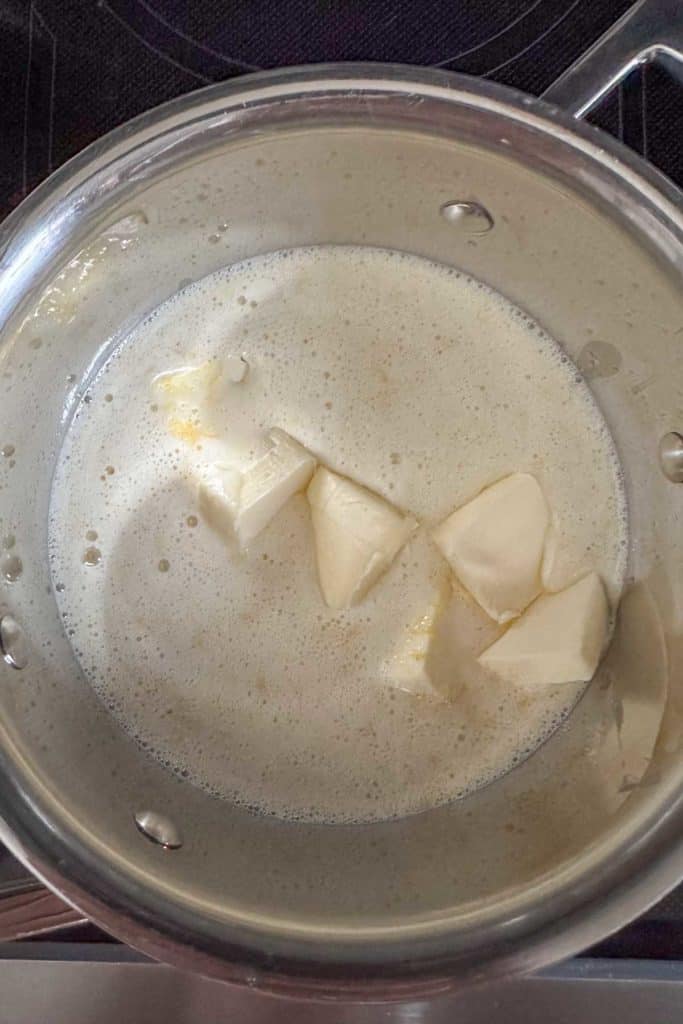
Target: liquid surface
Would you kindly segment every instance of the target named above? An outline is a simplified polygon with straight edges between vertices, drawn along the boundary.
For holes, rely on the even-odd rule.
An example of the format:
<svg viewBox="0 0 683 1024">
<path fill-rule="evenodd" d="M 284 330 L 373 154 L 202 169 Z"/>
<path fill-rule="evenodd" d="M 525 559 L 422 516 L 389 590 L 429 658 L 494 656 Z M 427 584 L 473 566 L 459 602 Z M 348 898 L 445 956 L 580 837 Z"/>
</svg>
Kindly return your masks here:
<svg viewBox="0 0 683 1024">
<path fill-rule="evenodd" d="M 517 688 L 496 681 L 477 666 L 476 655 L 499 635 L 499 629 L 459 590 L 447 612 L 460 649 L 453 671 L 452 702 L 417 698 L 386 685 L 382 668 L 423 611 L 442 563 L 422 530 L 358 607 L 339 613 L 326 608 L 319 593 L 308 507 L 304 496 L 295 496 L 243 556 L 233 551 L 197 515 L 195 466 L 220 436 L 247 460 L 263 452 L 265 431 L 281 427 L 327 463 L 432 526 L 485 486 L 516 470 L 535 474 L 552 509 L 557 540 L 549 587 L 558 590 L 589 569 L 600 572 L 614 605 L 620 594 L 627 559 L 627 524 L 618 461 L 604 421 L 576 369 L 542 330 L 500 296 L 456 271 L 416 257 L 381 250 L 327 246 L 261 256 L 190 285 L 135 328 L 102 367 L 72 419 L 53 484 L 49 538 L 54 586 L 67 631 L 85 673 L 110 710 L 156 758 L 210 792 L 266 813 L 312 821 L 344 822 L 372 820 L 416 812 L 467 794 L 518 764 L 556 728 L 580 696 L 582 685 Z M 249 371 L 238 384 L 224 378 L 201 416 L 202 436 L 173 437 L 150 384 L 156 374 L 182 366 L 243 356 Z"/>
</svg>

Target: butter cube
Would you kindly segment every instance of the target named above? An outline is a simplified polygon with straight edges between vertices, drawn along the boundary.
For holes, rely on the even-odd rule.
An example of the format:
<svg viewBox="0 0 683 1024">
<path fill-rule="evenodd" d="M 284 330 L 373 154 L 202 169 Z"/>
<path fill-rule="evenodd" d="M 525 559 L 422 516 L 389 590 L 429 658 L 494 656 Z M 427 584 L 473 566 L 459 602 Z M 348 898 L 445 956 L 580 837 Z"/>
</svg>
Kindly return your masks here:
<svg viewBox="0 0 683 1024">
<path fill-rule="evenodd" d="M 307 490 L 313 525 L 320 587 L 328 607 L 339 609 L 348 607 L 360 601 L 389 566 L 418 524 L 413 519 L 403 515 L 383 499 L 362 486 L 323 467 L 319 466 Z"/>
<path fill-rule="evenodd" d="M 541 566 L 549 520 L 548 506 L 536 478 L 526 473 L 514 473 L 488 487 L 476 497 L 456 510 L 432 532 L 433 539 L 460 581 L 492 619 L 503 624 L 520 615 L 541 591 Z"/>
<path fill-rule="evenodd" d="M 589 681 L 594 674 L 604 647 L 608 627 L 609 609 L 602 582 L 596 573 L 590 573 L 560 592 L 539 597 L 521 618 L 517 619 L 502 636 L 479 656 L 479 663 L 507 682 L 534 685 L 545 685 Z"/>
<path fill-rule="evenodd" d="M 450 588 L 447 579 L 443 579 L 432 587 L 431 600 L 420 617 L 415 620 L 403 631 L 396 649 L 382 668 L 382 676 L 394 687 L 409 693 L 422 696 L 444 696 L 439 662 L 436 657 L 439 652 L 439 632 L 444 611 L 450 596 Z"/>
<path fill-rule="evenodd" d="M 198 492 L 199 512 L 210 526 L 227 540 L 231 540 L 235 535 L 235 521 L 239 506 L 239 497 L 242 481 L 242 474 L 235 468 L 227 464 L 212 463 L 201 471 Z"/>
<path fill-rule="evenodd" d="M 236 535 L 241 546 L 245 547 L 264 529 L 292 496 L 306 487 L 315 469 L 316 461 L 307 450 L 281 430 L 273 430 L 270 434 L 271 448 L 264 456 L 243 472 L 230 465 L 215 463 L 202 473 L 199 486 L 199 507 L 208 522 L 219 532 L 226 536 Z"/>
<path fill-rule="evenodd" d="M 260 533 L 293 495 L 307 486 L 315 470 L 316 460 L 307 450 L 283 431 L 275 429 L 270 432 L 271 449 L 243 474 L 239 498 L 239 508 L 235 522 L 236 531 L 241 544 L 246 545 Z"/>
</svg>

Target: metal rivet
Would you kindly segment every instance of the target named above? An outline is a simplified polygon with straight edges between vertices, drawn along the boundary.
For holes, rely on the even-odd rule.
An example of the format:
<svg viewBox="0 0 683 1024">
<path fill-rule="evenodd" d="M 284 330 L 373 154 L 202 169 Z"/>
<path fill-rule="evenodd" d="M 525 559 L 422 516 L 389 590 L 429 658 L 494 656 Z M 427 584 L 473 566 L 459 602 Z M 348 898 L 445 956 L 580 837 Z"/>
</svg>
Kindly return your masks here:
<svg viewBox="0 0 683 1024">
<path fill-rule="evenodd" d="M 154 811 L 146 810 L 135 813 L 134 817 L 135 823 L 140 832 L 151 841 L 161 846 L 165 849 L 178 849 L 184 844 L 180 831 L 169 818 Z"/>
<path fill-rule="evenodd" d="M 683 435 L 677 432 L 670 432 L 663 436 L 659 444 L 659 455 L 661 467 L 667 478 L 675 483 L 683 483 Z"/>
<path fill-rule="evenodd" d="M 443 205 L 440 210 L 442 217 L 451 224 L 460 228 L 464 233 L 477 235 L 486 233 L 494 227 L 494 220 L 486 208 L 477 202 L 469 201 L 451 201 Z"/>
<path fill-rule="evenodd" d="M 0 651 L 5 662 L 10 666 L 16 669 L 24 669 L 28 663 L 28 656 L 23 631 L 11 614 L 6 614 L 0 620 Z"/>
</svg>

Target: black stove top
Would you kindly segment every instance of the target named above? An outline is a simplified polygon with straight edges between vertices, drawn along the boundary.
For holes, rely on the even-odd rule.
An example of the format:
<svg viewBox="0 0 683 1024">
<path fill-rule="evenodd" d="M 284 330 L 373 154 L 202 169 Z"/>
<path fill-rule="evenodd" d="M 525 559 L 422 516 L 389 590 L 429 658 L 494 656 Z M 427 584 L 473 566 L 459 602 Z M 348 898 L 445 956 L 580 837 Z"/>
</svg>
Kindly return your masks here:
<svg viewBox="0 0 683 1024">
<path fill-rule="evenodd" d="M 0 106 L 0 215 L 7 212 L 51 171 L 103 133 L 148 108 L 203 85 L 258 69 L 322 61 L 365 60 L 431 65 L 485 77 L 538 95 L 631 5 L 631 0 L 494 0 L 286 0 L 128 0 L 4 0 L 0 5 L 0 78 L 4 102 Z M 674 180 L 683 181 L 683 106 L 678 89 L 663 69 L 648 65 L 612 95 L 593 119 L 647 156 Z"/>
<path fill-rule="evenodd" d="M 365 60 L 430 65 L 489 78 L 535 94 L 539 94 L 630 6 L 631 0 L 363 0 L 131 0 L 1 0 L 0 5 L 0 75 L 3 102 L 0 107 L 0 217 L 5 215 L 43 178 L 94 139 L 139 112 L 190 90 L 257 69 L 322 61 Z M 683 186 L 683 106 L 680 88 L 661 67 L 649 66 L 633 74 L 593 115 L 593 120 L 640 152 Z M 637 921 L 590 952 L 596 957 L 683 959 L 683 887 Z M 82 925 L 63 933 L 64 942 L 112 942 L 92 925 Z M 0 849 L 0 886 L 19 878 L 21 869 Z"/>
</svg>

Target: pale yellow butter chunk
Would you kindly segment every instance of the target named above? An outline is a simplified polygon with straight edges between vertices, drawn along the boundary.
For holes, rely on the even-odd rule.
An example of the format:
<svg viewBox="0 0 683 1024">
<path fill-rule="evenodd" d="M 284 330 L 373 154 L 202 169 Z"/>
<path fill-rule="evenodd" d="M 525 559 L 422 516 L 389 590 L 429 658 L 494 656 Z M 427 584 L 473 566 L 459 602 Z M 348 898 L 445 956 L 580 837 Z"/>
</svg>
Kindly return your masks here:
<svg viewBox="0 0 683 1024">
<path fill-rule="evenodd" d="M 197 366 L 183 367 L 157 375 L 152 382 L 152 386 L 161 406 L 168 414 L 167 426 L 171 435 L 193 447 L 201 441 L 214 436 L 213 431 L 208 428 L 206 422 L 209 415 L 214 388 L 222 373 L 221 364 L 215 361 L 208 361 Z"/>
<path fill-rule="evenodd" d="M 348 607 L 360 601 L 389 566 L 418 524 L 413 519 L 403 515 L 387 502 L 364 487 L 319 466 L 307 490 L 314 532 L 318 571 L 322 594 L 329 607 L 339 609 Z"/>
<path fill-rule="evenodd" d="M 504 634 L 478 657 L 480 664 L 505 681 L 517 684 L 544 685 L 589 681 L 594 674 L 601 656 L 607 634 L 609 611 L 603 585 L 597 573 L 590 573 L 560 592 L 539 597 L 520 619 L 514 622 Z"/>
<path fill-rule="evenodd" d="M 243 473 L 230 466 L 216 464 L 203 472 L 199 487 L 199 508 L 213 527 L 225 535 L 234 534 L 242 547 L 247 546 L 271 521 L 292 496 L 306 487 L 315 469 L 316 460 L 306 449 L 281 430 L 273 430 L 270 434 L 271 449 Z"/>
<path fill-rule="evenodd" d="M 247 544 L 262 531 L 292 496 L 306 487 L 315 471 L 316 460 L 304 447 L 280 430 L 274 430 L 270 432 L 271 449 L 243 474 L 239 500 L 239 509 L 236 519 L 236 531 L 242 544 Z"/>
<path fill-rule="evenodd" d="M 153 387 L 165 405 L 174 407 L 191 403 L 201 404 L 207 400 L 212 387 L 221 375 L 222 367 L 218 361 L 208 361 L 197 366 L 189 366 L 158 374 L 152 381 Z"/>
<path fill-rule="evenodd" d="M 494 621 L 504 623 L 520 615 L 541 591 L 541 567 L 550 511 L 536 478 L 526 473 L 514 473 L 488 487 L 476 497 L 456 510 L 433 531 L 432 537 L 461 583 Z"/>
<path fill-rule="evenodd" d="M 450 588 L 446 580 L 442 582 L 432 590 L 432 599 L 421 616 L 414 621 L 403 631 L 396 648 L 383 667 L 382 676 L 395 688 L 419 696 L 444 697 L 444 691 L 440 661 L 441 647 L 439 634 L 444 610 L 450 595 Z"/>
<path fill-rule="evenodd" d="M 229 540 L 235 536 L 235 520 L 239 506 L 239 497 L 242 481 L 242 474 L 235 468 L 227 465 L 211 464 L 202 471 L 198 490 L 199 511 L 203 517 L 213 529 Z"/>
</svg>

